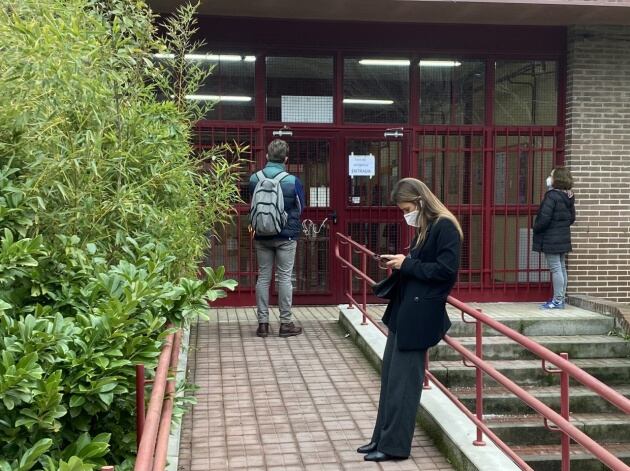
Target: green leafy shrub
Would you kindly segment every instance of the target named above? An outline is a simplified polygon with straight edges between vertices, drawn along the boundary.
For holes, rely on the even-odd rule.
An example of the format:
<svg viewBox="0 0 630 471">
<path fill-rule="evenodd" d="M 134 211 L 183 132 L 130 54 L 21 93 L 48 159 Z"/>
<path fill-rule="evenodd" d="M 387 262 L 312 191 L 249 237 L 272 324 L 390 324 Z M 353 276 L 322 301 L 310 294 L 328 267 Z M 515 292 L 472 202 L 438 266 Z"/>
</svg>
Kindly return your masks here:
<svg viewBox="0 0 630 471">
<path fill-rule="evenodd" d="M 236 184 L 238 165 L 217 151 L 194 156 L 190 149 L 191 125 L 199 110 L 177 97 L 204 77 L 189 64 L 179 72 L 185 88 L 173 83 L 169 70 L 149 60 L 151 51 L 191 46 L 187 39 L 178 40 L 178 34 L 194 27 L 193 8 L 185 7 L 179 20 L 171 20 L 169 37 L 163 42 L 155 34 L 152 16 L 143 2 L 120 0 L 24 0 L 5 5 L 0 10 L 0 143 L 0 470 L 93 470 L 107 463 L 129 468 L 135 451 L 134 365 L 155 366 L 169 323 L 179 327 L 207 309 L 207 304 L 234 288 L 235 282 L 224 279 L 224 269 L 198 268 L 209 229 L 228 221 L 233 204 L 239 199 Z M 174 100 L 159 101 L 156 97 L 167 93 Z M 210 172 L 199 171 L 209 161 Z"/>
</svg>

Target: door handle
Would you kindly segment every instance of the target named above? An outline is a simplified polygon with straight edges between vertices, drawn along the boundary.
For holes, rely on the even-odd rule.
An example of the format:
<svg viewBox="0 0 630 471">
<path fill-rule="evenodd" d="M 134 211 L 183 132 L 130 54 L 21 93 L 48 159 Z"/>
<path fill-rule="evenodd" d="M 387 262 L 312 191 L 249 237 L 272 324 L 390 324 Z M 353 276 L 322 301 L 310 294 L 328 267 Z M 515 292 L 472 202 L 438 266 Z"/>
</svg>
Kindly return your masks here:
<svg viewBox="0 0 630 471">
<path fill-rule="evenodd" d="M 331 214 L 329 214 L 328 218 L 333 222 L 331 223 L 336 224 L 337 222 L 337 214 L 336 210 L 333 210 Z"/>
</svg>

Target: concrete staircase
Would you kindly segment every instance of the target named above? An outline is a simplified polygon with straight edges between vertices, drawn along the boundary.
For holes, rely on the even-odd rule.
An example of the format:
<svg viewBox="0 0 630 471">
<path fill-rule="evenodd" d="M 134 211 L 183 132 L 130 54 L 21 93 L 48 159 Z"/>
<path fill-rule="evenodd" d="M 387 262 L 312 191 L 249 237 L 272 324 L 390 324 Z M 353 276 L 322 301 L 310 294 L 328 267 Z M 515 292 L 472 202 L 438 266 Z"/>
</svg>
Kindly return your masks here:
<svg viewBox="0 0 630 471">
<path fill-rule="evenodd" d="M 630 343 L 622 338 L 608 335 L 614 328 L 614 319 L 572 307 L 559 311 L 519 310 L 518 305 L 495 304 L 487 314 L 558 353 L 566 352 L 575 364 L 630 398 Z M 542 418 L 486 376 L 484 406 L 485 418 L 493 430 L 537 471 L 560 470 L 560 433 L 548 431 L 544 426 Z M 572 381 L 570 392 L 570 407 L 572 423 L 626 462 L 630 464 L 630 416 L 626 415 L 582 386 Z M 496 332 L 488 330 L 484 342 L 484 355 L 496 368 L 544 402 L 559 412 L 559 375 L 549 375 L 542 370 L 540 360 L 509 339 L 497 336 Z M 448 346 L 441 344 L 431 351 L 430 369 L 436 377 L 455 392 L 471 411 L 475 411 L 475 369 L 464 366 L 456 353 Z M 450 334 L 474 352 L 474 325 L 462 323 L 458 313 L 449 311 L 453 324 Z M 572 449 L 571 471 L 608 469 L 575 444 Z"/>
</svg>

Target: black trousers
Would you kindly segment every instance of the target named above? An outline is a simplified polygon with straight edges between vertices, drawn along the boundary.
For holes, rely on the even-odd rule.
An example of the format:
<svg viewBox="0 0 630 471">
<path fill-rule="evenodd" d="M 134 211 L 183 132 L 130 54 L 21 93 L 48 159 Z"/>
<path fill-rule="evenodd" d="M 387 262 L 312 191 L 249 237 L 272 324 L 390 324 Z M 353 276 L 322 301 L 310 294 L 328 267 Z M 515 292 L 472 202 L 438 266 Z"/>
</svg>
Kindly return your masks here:
<svg viewBox="0 0 630 471">
<path fill-rule="evenodd" d="M 395 333 L 390 332 L 386 345 L 383 360 L 381 376 L 381 387 L 378 414 L 371 441 L 378 444 L 378 450 L 389 455 L 400 457 L 409 457 L 411 449 L 411 444 L 415 427 L 415 421 L 421 395 L 424 376 L 425 358 L 426 350 L 416 351 L 398 351 Z"/>
</svg>

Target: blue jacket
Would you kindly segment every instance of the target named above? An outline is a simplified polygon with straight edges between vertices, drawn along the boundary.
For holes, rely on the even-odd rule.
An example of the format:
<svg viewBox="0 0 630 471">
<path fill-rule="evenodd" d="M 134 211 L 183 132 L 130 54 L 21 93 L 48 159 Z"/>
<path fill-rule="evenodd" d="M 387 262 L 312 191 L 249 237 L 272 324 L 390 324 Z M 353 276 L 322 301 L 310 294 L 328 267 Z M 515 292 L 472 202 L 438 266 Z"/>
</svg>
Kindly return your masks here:
<svg viewBox="0 0 630 471">
<path fill-rule="evenodd" d="M 285 210 L 288 215 L 287 223 L 281 233 L 275 236 L 254 237 L 259 240 L 265 240 L 282 239 L 291 240 L 298 239 L 302 231 L 301 219 L 300 217 L 305 205 L 305 197 L 302 182 L 295 176 L 289 173 L 281 182 L 284 199 Z M 269 162 L 262 171 L 266 177 L 272 178 L 281 172 L 287 171 L 285 165 L 281 163 Z M 250 195 L 253 195 L 258 179 L 256 172 L 250 176 L 249 185 Z"/>
</svg>

